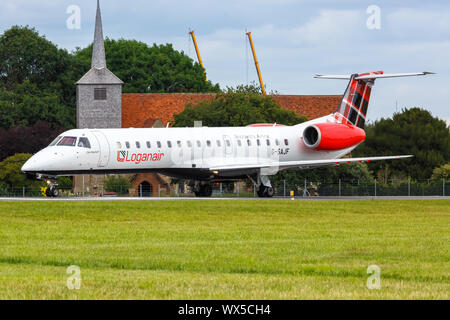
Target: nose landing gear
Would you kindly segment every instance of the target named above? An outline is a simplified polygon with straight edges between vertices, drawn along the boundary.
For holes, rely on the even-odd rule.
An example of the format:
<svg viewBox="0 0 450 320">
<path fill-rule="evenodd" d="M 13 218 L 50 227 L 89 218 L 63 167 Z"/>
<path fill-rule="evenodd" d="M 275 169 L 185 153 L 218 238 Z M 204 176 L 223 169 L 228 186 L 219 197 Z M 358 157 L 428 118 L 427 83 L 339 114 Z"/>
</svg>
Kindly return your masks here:
<svg viewBox="0 0 450 320">
<path fill-rule="evenodd" d="M 47 181 L 48 186 L 45 190 L 45 196 L 50 198 L 53 197 L 58 197 L 59 195 L 59 190 L 57 189 L 57 185 L 55 182 Z"/>
<path fill-rule="evenodd" d="M 45 174 L 38 173 L 34 174 L 26 173 L 27 177 L 31 177 L 34 179 L 46 182 L 48 186 L 44 189 L 45 188 L 41 188 L 41 193 L 47 197 L 58 197 L 59 195 L 59 191 L 56 186 L 58 186 L 56 182 L 58 178 L 57 176 Z"/>
<path fill-rule="evenodd" d="M 59 195 L 59 191 L 56 187 L 56 185 L 54 185 L 50 184 L 47 188 L 45 192 L 47 197 L 58 197 Z"/>
</svg>

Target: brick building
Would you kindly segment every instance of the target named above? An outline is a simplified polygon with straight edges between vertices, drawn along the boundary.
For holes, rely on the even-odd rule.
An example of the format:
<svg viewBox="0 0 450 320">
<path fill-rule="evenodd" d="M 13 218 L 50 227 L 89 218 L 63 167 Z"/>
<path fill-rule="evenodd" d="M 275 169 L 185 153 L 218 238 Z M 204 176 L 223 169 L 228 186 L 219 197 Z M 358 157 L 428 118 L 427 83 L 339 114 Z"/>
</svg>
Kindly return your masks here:
<svg viewBox="0 0 450 320">
<path fill-rule="evenodd" d="M 131 127 L 152 127 L 145 124 L 155 119 L 160 119 L 164 125 L 173 121 L 173 115 L 183 111 L 187 103 L 195 103 L 204 100 L 213 98 L 216 94 L 210 93 L 122 93 L 122 127 L 126 128 Z M 273 98 L 280 103 L 283 108 L 296 112 L 297 114 L 306 116 L 308 119 L 312 119 L 329 114 L 335 111 L 340 102 L 341 95 L 274 95 Z"/>
</svg>

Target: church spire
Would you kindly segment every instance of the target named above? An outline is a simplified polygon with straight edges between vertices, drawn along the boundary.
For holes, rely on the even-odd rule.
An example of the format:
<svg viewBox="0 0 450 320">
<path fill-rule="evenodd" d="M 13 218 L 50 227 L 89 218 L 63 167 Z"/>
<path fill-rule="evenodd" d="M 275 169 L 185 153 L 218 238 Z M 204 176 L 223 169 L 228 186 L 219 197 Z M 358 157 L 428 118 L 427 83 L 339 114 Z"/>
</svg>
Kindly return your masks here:
<svg viewBox="0 0 450 320">
<path fill-rule="evenodd" d="M 95 27 L 94 41 L 93 45 L 92 62 L 91 67 L 100 69 L 102 68 L 106 68 L 106 62 L 104 42 L 102 27 L 102 23 L 101 16 L 99 0 L 97 0 L 97 9 Z"/>
</svg>

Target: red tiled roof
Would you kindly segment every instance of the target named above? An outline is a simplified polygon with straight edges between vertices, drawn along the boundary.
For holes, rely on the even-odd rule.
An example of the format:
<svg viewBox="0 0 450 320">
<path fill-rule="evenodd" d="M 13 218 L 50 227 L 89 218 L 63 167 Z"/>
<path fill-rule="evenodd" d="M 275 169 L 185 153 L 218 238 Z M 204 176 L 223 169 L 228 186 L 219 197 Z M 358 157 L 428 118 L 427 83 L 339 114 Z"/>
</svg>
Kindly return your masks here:
<svg viewBox="0 0 450 320">
<path fill-rule="evenodd" d="M 179 113 L 184 110 L 185 105 L 190 102 L 193 103 L 203 100 L 214 98 L 215 94 L 189 93 L 145 93 L 141 94 L 135 93 L 124 93 L 122 96 L 122 127 L 136 127 L 134 128 L 145 127 L 152 120 L 157 119 L 161 119 L 165 124 L 170 121 L 173 121 L 173 115 Z M 283 108 L 294 111 L 300 115 L 305 115 L 308 119 L 312 119 L 329 114 L 335 111 L 341 99 L 341 95 L 274 95 L 273 98 L 278 101 Z"/>
</svg>

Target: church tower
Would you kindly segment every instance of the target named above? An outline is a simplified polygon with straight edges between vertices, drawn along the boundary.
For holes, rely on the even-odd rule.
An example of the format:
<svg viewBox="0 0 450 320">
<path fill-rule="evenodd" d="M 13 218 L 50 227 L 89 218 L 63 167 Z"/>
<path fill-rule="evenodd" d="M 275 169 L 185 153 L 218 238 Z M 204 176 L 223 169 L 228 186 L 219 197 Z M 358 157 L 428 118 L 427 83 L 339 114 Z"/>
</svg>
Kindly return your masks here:
<svg viewBox="0 0 450 320">
<path fill-rule="evenodd" d="M 91 69 L 76 83 L 77 87 L 77 128 L 122 128 L 122 90 L 123 82 L 108 69 L 106 63 L 104 40 L 103 36 L 101 15 L 99 1 L 97 3 L 97 8 L 94 39 L 92 56 Z"/>
</svg>

